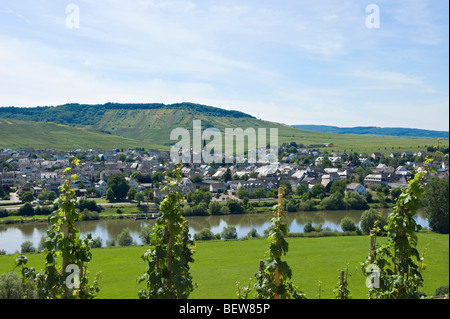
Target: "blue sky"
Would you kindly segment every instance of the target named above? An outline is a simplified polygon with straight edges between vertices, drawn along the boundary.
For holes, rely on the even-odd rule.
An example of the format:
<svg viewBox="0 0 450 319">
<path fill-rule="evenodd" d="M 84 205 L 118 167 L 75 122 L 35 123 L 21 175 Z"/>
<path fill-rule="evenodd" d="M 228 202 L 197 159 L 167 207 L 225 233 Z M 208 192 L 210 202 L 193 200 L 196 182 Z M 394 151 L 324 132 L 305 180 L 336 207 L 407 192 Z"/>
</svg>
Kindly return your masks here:
<svg viewBox="0 0 450 319">
<path fill-rule="evenodd" d="M 109 102 L 172 103 L 186 101 L 246 112 L 262 119 L 289 124 L 321 124 L 343 126 L 413 127 L 449 131 L 449 33 L 449 2 L 445 0 L 378 1 L 344 0 L 291 1 L 255 0 L 228 1 L 140 0 L 50 1 L 0 0 L 0 106 L 23 106 L 56 105 L 73 102 L 93 104 Z M 368 28 L 366 22 L 373 11 L 365 12 L 370 3 L 379 7 L 379 28 Z"/>
</svg>

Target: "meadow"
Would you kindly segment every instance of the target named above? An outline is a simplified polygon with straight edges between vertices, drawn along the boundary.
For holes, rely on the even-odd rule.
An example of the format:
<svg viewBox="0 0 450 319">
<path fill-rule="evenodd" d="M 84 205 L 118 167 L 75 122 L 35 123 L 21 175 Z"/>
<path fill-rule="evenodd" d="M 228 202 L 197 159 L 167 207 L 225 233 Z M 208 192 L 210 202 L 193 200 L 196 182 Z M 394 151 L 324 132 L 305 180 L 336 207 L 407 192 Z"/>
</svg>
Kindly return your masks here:
<svg viewBox="0 0 450 319">
<path fill-rule="evenodd" d="M 308 299 L 334 299 L 333 289 L 337 286 L 339 271 L 349 266 L 349 288 L 353 299 L 366 299 L 367 290 L 364 277 L 359 264 L 364 261 L 368 255 L 369 241 L 368 236 L 338 236 L 340 237 L 288 238 L 289 252 L 284 258 L 292 269 L 293 275 L 292 280 L 306 295 Z M 263 258 L 268 246 L 266 239 L 200 241 L 196 242 L 196 250 L 191 268 L 193 279 L 197 286 L 189 298 L 196 299 L 237 299 L 237 288 L 236 283 L 240 282 L 241 287 L 248 285 L 249 281 L 258 270 L 259 260 Z M 99 299 L 135 299 L 139 290 L 144 288 L 135 281 L 147 268 L 141 257 L 146 250 L 146 246 L 140 246 L 96 248 L 92 250 L 93 259 L 89 267 L 91 279 L 97 271 L 101 271 Z M 422 230 L 419 234 L 419 251 L 424 254 L 427 267 L 423 273 L 424 285 L 420 290 L 433 297 L 436 287 L 449 284 L 449 236 Z M 14 255 L 0 256 L 0 273 L 9 272 L 14 266 Z M 28 254 L 29 265 L 39 269 L 43 268 L 44 257 L 42 253 Z M 387 239 L 380 237 L 379 243 Z"/>
</svg>

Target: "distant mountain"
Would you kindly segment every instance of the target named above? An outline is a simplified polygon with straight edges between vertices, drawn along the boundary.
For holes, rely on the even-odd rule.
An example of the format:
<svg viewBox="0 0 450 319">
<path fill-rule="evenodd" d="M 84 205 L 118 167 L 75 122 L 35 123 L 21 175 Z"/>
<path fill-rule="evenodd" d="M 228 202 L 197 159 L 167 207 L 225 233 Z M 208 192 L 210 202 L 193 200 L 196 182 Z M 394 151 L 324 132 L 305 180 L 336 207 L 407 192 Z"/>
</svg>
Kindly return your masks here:
<svg viewBox="0 0 450 319">
<path fill-rule="evenodd" d="M 411 138 L 442 138 L 449 139 L 449 131 L 439 131 L 409 128 L 383 127 L 364 126 L 362 127 L 342 127 L 322 125 L 293 125 L 293 127 L 300 129 L 319 132 L 323 132 L 339 134 L 373 135 L 388 136 L 402 137 Z"/>
</svg>

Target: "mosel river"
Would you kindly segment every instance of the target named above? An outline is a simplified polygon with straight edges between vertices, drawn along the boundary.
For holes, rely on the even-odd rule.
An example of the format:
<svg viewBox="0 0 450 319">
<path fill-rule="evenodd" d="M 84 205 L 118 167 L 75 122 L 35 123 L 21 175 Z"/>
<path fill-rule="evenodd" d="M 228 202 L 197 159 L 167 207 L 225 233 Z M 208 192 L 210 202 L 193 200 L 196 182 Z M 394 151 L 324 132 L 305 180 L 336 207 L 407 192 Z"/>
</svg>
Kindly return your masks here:
<svg viewBox="0 0 450 319">
<path fill-rule="evenodd" d="M 273 215 L 272 213 L 265 213 L 263 214 L 227 215 L 223 216 L 202 216 L 186 217 L 189 223 L 190 233 L 192 236 L 196 233 L 205 228 L 210 229 L 214 234 L 222 232 L 223 228 L 229 226 L 235 226 L 239 238 L 245 237 L 252 228 L 256 228 L 258 235 L 263 235 L 264 230 L 270 226 L 270 221 Z M 102 247 L 106 246 L 106 241 L 112 239 L 117 240 L 118 235 L 126 228 L 129 228 L 131 235 L 137 244 L 142 244 L 139 234 L 142 227 L 149 224 L 154 225 L 155 220 L 113 219 L 102 219 L 94 221 L 81 221 L 77 223 L 82 237 L 90 233 L 95 238 L 99 237 L 102 238 Z M 343 217 L 350 217 L 358 226 L 363 211 L 347 210 L 349 211 L 326 211 L 306 212 L 286 213 L 286 223 L 288 224 L 290 232 L 303 232 L 304 225 L 310 222 L 313 226 L 321 224 L 323 228 L 341 231 L 340 222 Z M 32 223 L 0 225 L 0 250 L 4 249 L 8 255 L 16 252 L 20 252 L 21 244 L 25 241 L 29 241 L 33 242 L 33 246 L 37 248 L 42 235 L 48 230 L 49 223 Z M 423 211 L 421 211 L 415 217 L 417 223 L 424 227 L 428 227 L 428 222 Z M 385 218 L 391 210 L 388 209 L 385 212 Z"/>
</svg>

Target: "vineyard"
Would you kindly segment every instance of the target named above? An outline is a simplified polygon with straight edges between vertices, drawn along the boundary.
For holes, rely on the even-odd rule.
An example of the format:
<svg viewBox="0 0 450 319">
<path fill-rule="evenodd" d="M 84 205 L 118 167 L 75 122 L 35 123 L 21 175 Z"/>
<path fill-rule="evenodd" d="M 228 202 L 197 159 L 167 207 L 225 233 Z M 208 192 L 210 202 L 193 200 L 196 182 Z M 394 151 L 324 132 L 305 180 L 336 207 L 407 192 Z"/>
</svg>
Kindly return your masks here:
<svg viewBox="0 0 450 319">
<path fill-rule="evenodd" d="M 74 208 L 75 196 L 70 184 L 78 178 L 73 172 L 78 164 L 74 158 L 73 165 L 65 170 L 65 180 L 60 189 L 61 194 L 57 202 L 59 209 L 51 217 L 52 226 L 48 229 L 45 253 L 14 256 L 16 274 L 20 273 L 22 282 L 20 290 L 23 298 L 78 299 L 107 298 L 181 299 L 188 298 L 290 299 L 367 299 L 416 299 L 434 295 L 435 288 L 448 284 L 448 257 L 448 239 L 448 235 L 440 235 L 429 232 L 421 232 L 413 217 L 420 207 L 420 200 L 429 172 L 425 170 L 417 173 L 400 195 L 384 229 L 387 233 L 386 237 L 377 236 L 380 230 L 376 222 L 369 238 L 365 236 L 334 238 L 287 238 L 288 228 L 284 222 L 283 201 L 283 188 L 279 189 L 278 200 L 267 239 L 255 239 L 244 241 L 231 241 L 193 242 L 188 235 L 186 220 L 182 217 L 180 209 L 184 197 L 174 189 L 179 177 L 179 170 L 173 170 L 167 180 L 168 194 L 161 204 L 161 214 L 150 236 L 150 245 L 122 248 L 90 249 L 90 237 L 81 238 L 74 222 L 81 216 Z M 10 256 L 2 256 L 0 260 L 0 271 L 6 270 L 4 260 L 12 261 Z M 430 271 L 425 264 L 432 265 Z"/>
</svg>

